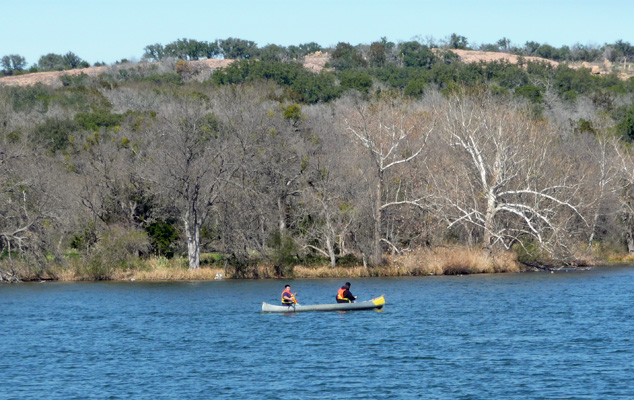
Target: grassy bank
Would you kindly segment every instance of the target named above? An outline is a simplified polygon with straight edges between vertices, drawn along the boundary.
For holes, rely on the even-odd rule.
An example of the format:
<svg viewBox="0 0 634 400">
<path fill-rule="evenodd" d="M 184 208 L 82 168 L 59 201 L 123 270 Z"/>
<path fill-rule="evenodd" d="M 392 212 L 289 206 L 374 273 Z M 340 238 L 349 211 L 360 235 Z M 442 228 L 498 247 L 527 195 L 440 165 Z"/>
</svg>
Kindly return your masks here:
<svg viewBox="0 0 634 400">
<path fill-rule="evenodd" d="M 438 247 L 433 249 L 424 249 L 397 256 L 387 256 L 383 265 L 375 267 L 365 267 L 359 263 L 332 268 L 328 264 L 295 265 L 291 268 L 283 268 L 287 273 L 281 277 L 280 268 L 266 264 L 257 264 L 239 267 L 228 265 L 226 269 L 219 263 L 205 264 L 196 270 L 189 270 L 185 259 L 176 258 L 172 259 L 158 258 L 139 260 L 123 265 L 112 266 L 102 263 L 86 263 L 79 259 L 73 259 L 63 266 L 55 265 L 35 266 L 14 261 L 11 265 L 4 263 L 0 265 L 4 280 L 36 281 L 43 280 L 70 281 L 93 281 L 98 280 L 133 281 L 202 281 L 222 278 L 227 279 L 323 278 L 352 278 L 375 277 L 416 276 L 520 272 L 521 266 L 513 252 L 486 253 L 479 250 L 460 247 Z"/>
</svg>

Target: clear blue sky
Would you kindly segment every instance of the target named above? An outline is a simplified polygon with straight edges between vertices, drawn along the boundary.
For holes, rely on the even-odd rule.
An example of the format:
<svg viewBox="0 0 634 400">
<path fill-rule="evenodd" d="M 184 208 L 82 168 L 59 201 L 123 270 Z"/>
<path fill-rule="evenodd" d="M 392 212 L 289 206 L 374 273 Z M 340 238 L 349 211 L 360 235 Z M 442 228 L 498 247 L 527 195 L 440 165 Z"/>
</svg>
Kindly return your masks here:
<svg viewBox="0 0 634 400">
<path fill-rule="evenodd" d="M 71 51 L 90 63 L 101 61 L 110 64 L 122 59 L 139 60 L 145 46 L 156 43 L 167 44 L 179 38 L 186 38 L 207 41 L 232 37 L 255 41 L 260 47 L 269 44 L 287 45 L 315 42 L 327 47 L 343 41 L 351 44 L 370 43 L 383 37 L 395 42 L 432 37 L 438 41 L 454 33 L 465 36 L 471 44 L 493 43 L 503 37 L 509 38 L 514 45 L 521 45 L 530 40 L 558 47 L 577 43 L 601 45 L 621 39 L 634 45 L 634 0 L 476 0 L 472 1 L 462 0 L 397 0 L 385 1 L 363 0 L 264 1 L 248 0 L 152 0 L 27 0 L 0 0 L 0 55 L 17 54 L 24 56 L 29 66 L 36 63 L 41 55 L 50 53 L 63 54 Z"/>
</svg>

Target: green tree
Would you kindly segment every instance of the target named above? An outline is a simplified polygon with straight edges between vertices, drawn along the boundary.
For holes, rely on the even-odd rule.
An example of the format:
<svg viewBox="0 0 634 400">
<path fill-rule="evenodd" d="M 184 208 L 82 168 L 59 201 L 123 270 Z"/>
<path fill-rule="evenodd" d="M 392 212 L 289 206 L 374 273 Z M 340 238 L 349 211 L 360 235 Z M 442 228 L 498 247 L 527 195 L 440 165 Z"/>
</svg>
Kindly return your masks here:
<svg viewBox="0 0 634 400">
<path fill-rule="evenodd" d="M 504 37 L 500 39 L 496 43 L 500 51 L 507 52 L 509 51 L 511 43 L 510 39 Z"/>
<path fill-rule="evenodd" d="M 24 70 L 26 63 L 25 58 L 17 54 L 13 54 L 9 55 L 2 56 L 1 63 L 3 71 L 6 75 L 12 75 L 16 72 L 20 72 Z"/>
<path fill-rule="evenodd" d="M 376 67 L 381 67 L 385 65 L 387 60 L 387 52 L 385 44 L 381 42 L 373 42 L 370 46 L 369 52 L 368 57 L 369 55 L 369 62 L 371 66 Z"/>
<path fill-rule="evenodd" d="M 257 54 L 258 50 L 257 46 L 255 42 L 236 38 L 230 38 L 224 40 L 220 40 L 219 44 L 221 52 L 225 59 L 250 59 L 254 58 Z"/>
<path fill-rule="evenodd" d="M 534 55 L 540 57 L 548 59 L 557 60 L 561 59 L 560 58 L 559 51 L 555 48 L 554 47 L 547 44 L 543 44 L 535 51 Z"/>
<path fill-rule="evenodd" d="M 533 56 L 537 50 L 540 46 L 541 45 L 537 42 L 532 41 L 528 41 L 525 43 L 524 50 L 524 54 L 527 56 Z"/>
<path fill-rule="evenodd" d="M 515 95 L 527 98 L 529 100 L 534 103 L 541 103 L 543 100 L 542 93 L 542 89 L 538 87 L 531 85 L 525 85 L 519 87 L 515 89 Z"/>
<path fill-rule="evenodd" d="M 619 120 L 621 121 L 616 127 L 618 132 L 625 138 L 630 142 L 634 141 L 634 104 L 628 108 L 621 109 Z"/>
<path fill-rule="evenodd" d="M 207 59 L 211 59 L 215 58 L 219 55 L 221 54 L 221 50 L 216 40 L 212 42 L 203 42 L 202 48 L 202 52 Z"/>
<path fill-rule="evenodd" d="M 38 65 L 41 70 L 49 71 L 56 70 L 60 70 L 58 71 L 64 70 L 67 66 L 66 61 L 62 55 L 51 53 L 39 57 L 41 58 L 38 61 Z"/>
<path fill-rule="evenodd" d="M 357 49 L 348 43 L 339 42 L 332 53 L 330 63 L 335 69 L 346 69 L 364 67 L 367 65 L 367 61 L 363 58 Z"/>
<path fill-rule="evenodd" d="M 201 57 L 205 57 L 207 54 L 207 42 L 201 42 L 191 39 L 182 38 L 165 46 L 165 53 L 169 56 L 175 58 L 187 60 L 197 60 Z"/>
<path fill-rule="evenodd" d="M 415 67 L 430 68 L 437 61 L 437 57 L 433 53 L 430 48 L 415 41 L 411 41 L 400 44 L 399 48 L 399 52 L 403 60 L 404 65 L 408 67 Z"/>
<path fill-rule="evenodd" d="M 72 52 L 68 52 L 63 56 L 64 62 L 66 67 L 72 69 L 82 68 L 86 68 L 89 67 L 89 64 L 78 56 Z"/>
<path fill-rule="evenodd" d="M 268 61 L 279 62 L 283 61 L 288 58 L 288 50 L 284 47 L 272 44 L 270 44 L 260 49 L 259 54 L 259 58 L 263 61 Z"/>
<path fill-rule="evenodd" d="M 143 58 L 145 58 L 154 61 L 161 61 L 165 56 L 165 47 L 161 44 L 157 43 L 155 44 L 146 46 L 144 49 L 144 53 Z"/>
<path fill-rule="evenodd" d="M 340 76 L 341 86 L 343 90 L 353 89 L 363 93 L 367 94 L 372 87 L 373 83 L 372 79 L 369 75 L 362 71 L 354 70 L 344 70 Z"/>
<path fill-rule="evenodd" d="M 153 251 L 158 255 L 162 255 L 168 257 L 172 257 L 174 253 L 174 243 L 178 240 L 179 236 L 177 228 L 171 223 L 159 220 L 147 226 L 146 231 L 149 237 Z"/>
<path fill-rule="evenodd" d="M 457 35 L 456 33 L 452 33 L 449 39 L 449 48 L 454 49 L 468 49 L 468 42 L 466 37 L 465 36 Z"/>
</svg>

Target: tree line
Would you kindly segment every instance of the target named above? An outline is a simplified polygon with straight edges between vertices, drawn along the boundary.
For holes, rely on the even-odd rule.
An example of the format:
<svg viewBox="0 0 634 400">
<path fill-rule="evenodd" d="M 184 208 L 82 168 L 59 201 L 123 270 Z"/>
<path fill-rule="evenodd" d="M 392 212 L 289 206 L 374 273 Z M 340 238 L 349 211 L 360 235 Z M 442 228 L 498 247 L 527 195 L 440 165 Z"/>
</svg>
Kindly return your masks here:
<svg viewBox="0 0 634 400">
<path fill-rule="evenodd" d="M 401 58 L 411 58 L 406 64 L 412 64 L 412 53 L 419 53 L 413 57 L 418 57 L 417 63 L 428 64 L 433 56 L 431 49 L 452 49 L 473 50 L 508 53 L 520 56 L 533 56 L 556 61 L 571 62 L 601 62 L 606 59 L 612 62 L 634 62 L 634 46 L 622 39 L 601 45 L 575 44 L 571 46 L 565 45 L 558 48 L 545 43 L 529 41 L 522 45 L 515 44 L 505 36 L 494 43 L 470 44 L 465 36 L 454 33 L 443 39 L 437 40 L 432 37 L 395 43 L 384 37 L 370 44 L 351 45 L 342 41 L 332 48 L 322 46 L 315 42 L 286 46 L 271 44 L 260 47 L 253 41 L 231 37 L 209 41 L 181 38 L 167 44 L 158 43 L 147 45 L 143 50 L 142 59 L 152 61 L 161 61 L 169 58 L 173 59 L 194 60 L 218 58 L 240 60 L 283 61 L 300 60 L 307 55 L 319 51 L 333 53 L 335 57 L 356 65 L 382 66 L 388 63 L 393 63 Z M 40 57 L 29 69 L 24 57 L 18 54 L 5 55 L 0 59 L 1 75 L 9 75 L 47 71 L 57 71 L 80 68 L 86 68 L 91 65 L 72 52 L 62 54 L 49 53 Z M 93 66 L 104 66 L 104 62 L 97 62 Z M 124 59 L 120 63 L 128 61 Z"/>
<path fill-rule="evenodd" d="M 294 62 L 243 60 L 203 77 L 176 67 L 169 59 L 146 66 L 121 65 L 95 77 L 64 77 L 62 87 L 0 87 L 0 245 L 2 269 L 25 263 L 37 269 L 67 264 L 77 257 L 95 278 L 107 277 L 107 268 L 127 268 L 150 256 L 170 257 L 185 255 L 190 268 L 199 268 L 202 253 L 218 254 L 239 271 L 254 262 L 273 262 L 281 276 L 291 273 L 293 263 L 316 258 L 334 265 L 350 257 L 368 265 L 379 265 L 386 253 L 401 254 L 423 247 L 457 244 L 493 251 L 500 249 L 515 251 L 523 260 L 545 259 L 573 263 L 587 253 L 621 249 L 634 253 L 634 225 L 631 188 L 634 181 L 634 162 L 629 143 L 633 124 L 632 82 L 592 76 L 586 71 L 529 63 L 523 67 L 507 64 L 465 65 L 412 43 L 398 65 L 370 67 L 345 44 L 333 55 L 331 69 L 315 75 Z"/>
</svg>

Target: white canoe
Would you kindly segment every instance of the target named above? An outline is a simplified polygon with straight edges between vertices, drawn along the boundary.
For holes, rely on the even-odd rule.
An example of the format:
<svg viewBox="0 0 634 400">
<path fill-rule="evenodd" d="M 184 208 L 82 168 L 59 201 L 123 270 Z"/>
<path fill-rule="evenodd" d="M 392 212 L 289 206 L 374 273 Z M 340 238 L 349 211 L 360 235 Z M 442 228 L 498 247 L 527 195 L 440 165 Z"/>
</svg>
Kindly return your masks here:
<svg viewBox="0 0 634 400">
<path fill-rule="evenodd" d="M 262 307 L 262 312 L 277 313 L 291 313 L 309 311 L 339 311 L 358 310 L 381 309 L 385 303 L 384 295 L 371 300 L 354 303 L 339 303 L 329 304 L 307 305 L 296 305 L 290 306 L 274 305 L 263 302 Z"/>
</svg>

